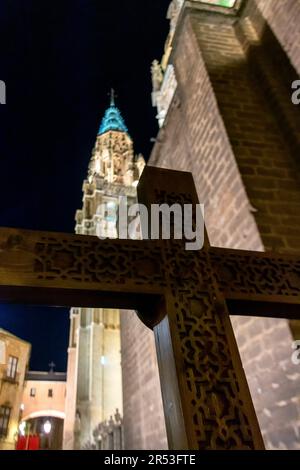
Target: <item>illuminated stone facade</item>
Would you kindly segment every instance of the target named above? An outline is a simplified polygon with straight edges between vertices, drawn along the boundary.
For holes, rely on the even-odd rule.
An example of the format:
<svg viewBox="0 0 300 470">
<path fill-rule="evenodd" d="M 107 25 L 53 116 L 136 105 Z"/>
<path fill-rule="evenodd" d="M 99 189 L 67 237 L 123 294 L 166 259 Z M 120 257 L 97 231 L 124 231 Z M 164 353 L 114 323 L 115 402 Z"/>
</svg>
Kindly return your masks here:
<svg viewBox="0 0 300 470">
<path fill-rule="evenodd" d="M 170 31 L 165 44 L 164 54 L 161 61 L 155 60 L 153 61 L 151 69 L 153 90 L 152 95 L 152 103 L 154 107 L 156 107 L 158 112 L 157 117 L 159 126 L 162 127 L 170 105 L 177 87 L 177 82 L 173 65 L 170 60 L 173 44 L 173 40 L 178 20 L 183 9 L 184 0 L 172 0 L 167 12 L 167 17 L 170 22 Z M 240 4 L 240 0 L 193 0 L 188 2 L 188 5 L 199 2 L 204 10 L 208 10 L 213 5 L 216 9 L 216 11 L 226 8 L 230 10 L 237 8 Z"/>
<path fill-rule="evenodd" d="M 72 308 L 70 314 L 70 339 L 68 353 L 67 388 L 66 393 L 66 416 L 64 428 L 64 449 L 81 448 L 93 438 L 93 431 L 99 424 L 110 420 L 117 408 L 122 414 L 123 405 L 122 396 L 120 310 L 96 309 L 90 308 Z M 88 176 L 83 185 L 83 208 L 76 213 L 76 226 L 75 230 L 77 234 L 99 235 L 103 237 L 114 238 L 118 236 L 117 230 L 116 209 L 120 196 L 126 196 L 129 206 L 136 202 L 136 185 L 145 164 L 143 157 L 134 155 L 133 143 L 120 112 L 116 106 L 112 96 L 111 105 L 107 110 L 101 124 L 88 169 Z"/>
<path fill-rule="evenodd" d="M 57 372 L 50 370 L 50 372 L 30 371 L 26 373 L 25 382 L 22 399 L 22 419 L 20 429 L 20 436 L 30 434 L 39 436 L 39 449 L 61 450 L 63 438 L 63 426 L 65 418 L 66 379 L 66 374 Z M 50 430 L 48 434 L 45 433 L 45 425 L 50 424 Z"/>
<path fill-rule="evenodd" d="M 22 420 L 24 421 L 41 417 L 54 417 L 63 420 L 65 419 L 65 407 L 66 385 L 66 373 L 48 372 L 31 371 L 26 374 L 25 380 L 26 379 L 22 397 Z"/>
<path fill-rule="evenodd" d="M 18 429 L 22 414 L 22 400 L 24 385 L 25 374 L 29 363 L 31 348 L 30 344 L 0 328 L 0 450 L 14 450 L 18 433 Z"/>
</svg>

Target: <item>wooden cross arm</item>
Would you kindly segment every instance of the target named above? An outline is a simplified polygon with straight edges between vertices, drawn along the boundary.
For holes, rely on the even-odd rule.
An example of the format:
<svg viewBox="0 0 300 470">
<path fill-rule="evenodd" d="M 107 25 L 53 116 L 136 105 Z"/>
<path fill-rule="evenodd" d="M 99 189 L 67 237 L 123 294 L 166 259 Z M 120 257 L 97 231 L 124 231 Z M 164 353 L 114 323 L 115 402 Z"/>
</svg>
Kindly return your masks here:
<svg viewBox="0 0 300 470">
<path fill-rule="evenodd" d="M 35 303 L 42 304 L 87 306 L 113 308 L 131 308 L 142 310 L 155 301 L 163 294 L 167 286 L 166 268 L 164 264 L 164 243 L 151 241 L 113 240 L 100 240 L 96 237 L 57 233 L 39 232 L 8 228 L 0 228 L 0 301 L 5 302 Z M 300 259 L 289 256 L 213 248 L 208 248 L 212 271 L 217 287 L 224 298 L 228 301 L 229 309 L 231 314 L 299 318 L 300 292 Z M 183 253 L 183 257 L 207 257 L 204 251 Z M 177 282 L 179 286 L 184 282 L 179 275 Z M 178 272 L 182 271 L 182 266 L 178 266 Z"/>
<path fill-rule="evenodd" d="M 59 233 L 39 232 L 8 228 L 0 228 L 0 301 L 5 302 L 43 304 L 61 306 L 76 306 L 118 308 L 144 308 L 149 302 L 162 293 L 164 283 L 161 268 L 160 249 L 156 243 L 150 242 L 140 242 L 129 240 L 100 240 L 93 236 L 85 236 Z"/>
<path fill-rule="evenodd" d="M 211 248 L 210 253 L 211 264 L 219 290 L 227 301 L 231 314 L 285 318 L 300 319 L 300 257 L 280 254 Z"/>
</svg>

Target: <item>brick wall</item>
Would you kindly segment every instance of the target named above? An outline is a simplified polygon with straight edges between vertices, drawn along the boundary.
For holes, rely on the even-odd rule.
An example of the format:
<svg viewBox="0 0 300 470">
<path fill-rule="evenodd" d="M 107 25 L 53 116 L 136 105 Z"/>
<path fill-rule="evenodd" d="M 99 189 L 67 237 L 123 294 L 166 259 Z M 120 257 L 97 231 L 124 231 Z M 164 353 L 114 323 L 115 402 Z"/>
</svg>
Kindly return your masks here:
<svg viewBox="0 0 300 470">
<path fill-rule="evenodd" d="M 125 449 L 137 449 L 141 450 L 162 449 L 167 449 L 167 441 L 159 379 L 158 368 L 156 357 L 156 352 L 153 332 L 145 327 L 134 312 L 130 311 L 121 311 L 121 343 L 122 347 L 121 351 L 122 363 L 124 415 L 124 427 Z"/>
<path fill-rule="evenodd" d="M 260 10 L 285 50 L 292 63 L 300 75 L 300 32 L 299 28 L 300 20 L 300 4 L 299 0 L 254 0 Z"/>
<path fill-rule="evenodd" d="M 173 56 L 178 88 L 164 126 L 159 134 L 149 164 L 192 171 L 200 199 L 205 205 L 205 216 L 210 242 L 216 246 L 256 250 L 270 249 L 300 252 L 299 228 L 300 198 L 298 169 L 295 154 L 297 146 L 297 134 L 292 126 L 283 126 L 281 120 L 286 116 L 298 118 L 298 109 L 292 108 L 287 86 L 293 72 L 285 62 L 285 55 L 279 57 L 277 65 L 272 62 L 272 53 L 265 51 L 264 39 L 268 26 L 264 25 L 264 35 L 260 38 L 252 21 L 258 21 L 258 13 L 248 18 L 243 17 L 238 20 L 221 15 L 190 11 L 183 18 L 176 35 Z M 300 448 L 300 407 L 297 383 L 300 378 L 299 368 L 291 363 L 291 348 L 292 338 L 288 322 L 284 320 L 245 318 L 236 317 L 232 320 L 240 349 L 243 363 L 267 448 Z M 267 34 L 268 42 L 277 52 L 278 46 L 271 34 Z M 274 66 L 283 71 L 274 83 Z M 263 91 L 271 87 L 275 92 L 271 95 Z M 291 142 L 286 136 L 295 136 L 295 141 Z"/>
<path fill-rule="evenodd" d="M 300 222 L 300 185 L 299 170 L 291 152 L 285 135 L 282 131 L 277 115 L 264 91 L 272 87 L 271 79 L 276 79 L 270 70 L 270 78 L 257 63 L 256 67 L 252 64 L 256 54 L 268 70 L 268 53 L 264 54 L 263 45 L 255 43 L 255 50 L 250 63 L 242 45 L 236 35 L 236 28 L 230 25 L 212 25 L 211 20 L 200 22 L 194 17 L 193 26 L 214 91 L 233 151 L 249 197 L 264 245 L 267 250 L 300 251 L 300 223 L 296 227 L 292 216 L 298 214 Z M 276 78 L 282 81 L 283 92 L 286 92 L 286 99 L 293 111 L 300 109 L 295 107 L 290 100 L 290 81 L 286 86 L 280 76 Z M 256 69 L 261 71 L 259 82 L 256 78 Z"/>
</svg>

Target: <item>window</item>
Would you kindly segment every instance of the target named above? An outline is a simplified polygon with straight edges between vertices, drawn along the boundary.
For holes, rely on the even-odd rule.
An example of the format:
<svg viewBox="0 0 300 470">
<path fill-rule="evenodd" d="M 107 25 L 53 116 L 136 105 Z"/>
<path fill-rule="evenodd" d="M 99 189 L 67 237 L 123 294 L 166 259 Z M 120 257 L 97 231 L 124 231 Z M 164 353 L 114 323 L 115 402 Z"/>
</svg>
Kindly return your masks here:
<svg viewBox="0 0 300 470">
<path fill-rule="evenodd" d="M 7 435 L 9 422 L 11 410 L 11 408 L 7 406 L 0 406 L 0 436 L 2 437 Z"/>
<path fill-rule="evenodd" d="M 12 379 L 15 380 L 17 371 L 18 359 L 18 358 L 13 356 L 9 356 L 9 359 L 7 369 L 7 377 Z"/>
<path fill-rule="evenodd" d="M 36 388 L 31 388 L 30 391 L 30 395 L 31 397 L 35 397 L 36 395 Z"/>
<path fill-rule="evenodd" d="M 48 397 L 51 397 L 52 399 L 53 395 L 53 389 L 48 389 Z"/>
<path fill-rule="evenodd" d="M 208 3 L 211 4 L 225 7 L 230 8 L 231 8 L 235 5 L 236 1 L 237 0 L 201 0 L 203 4 L 204 3 Z"/>
<path fill-rule="evenodd" d="M 0 364 L 5 364 L 6 360 L 6 346 L 5 341 L 0 340 Z"/>
</svg>

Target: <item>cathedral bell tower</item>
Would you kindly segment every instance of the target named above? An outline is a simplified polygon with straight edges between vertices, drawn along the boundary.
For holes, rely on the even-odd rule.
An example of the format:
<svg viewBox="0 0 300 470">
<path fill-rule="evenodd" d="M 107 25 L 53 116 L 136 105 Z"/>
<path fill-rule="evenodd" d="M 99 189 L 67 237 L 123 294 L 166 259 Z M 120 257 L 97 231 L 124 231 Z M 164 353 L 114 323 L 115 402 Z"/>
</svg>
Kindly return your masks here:
<svg viewBox="0 0 300 470">
<path fill-rule="evenodd" d="M 117 408 L 122 414 L 122 388 L 120 326 L 120 313 L 118 309 L 95 309 L 91 304 L 91 308 L 72 308 L 70 314 L 70 339 L 68 353 L 68 361 L 66 403 L 66 415 L 64 431 L 64 449 L 80 449 L 93 440 L 93 432 L 99 424 L 109 420 Z M 83 182 L 83 202 L 82 209 L 76 212 L 76 233 L 111 238 L 118 238 L 116 212 L 120 196 L 126 196 L 128 206 L 136 202 L 136 186 L 145 164 L 144 158 L 140 155 L 134 156 L 133 143 L 120 111 L 116 106 L 114 93 L 112 90 L 110 104 L 103 117 L 96 140 L 89 166 L 87 179 Z"/>
</svg>

